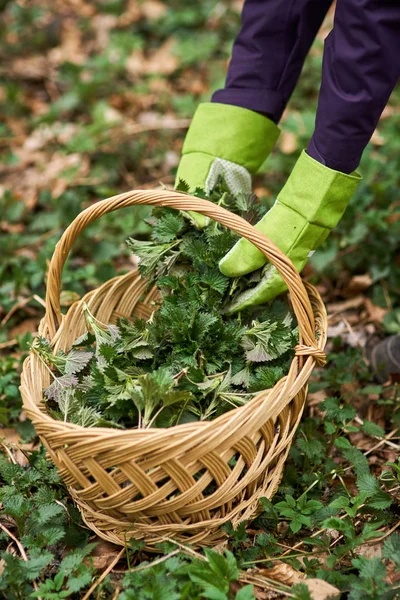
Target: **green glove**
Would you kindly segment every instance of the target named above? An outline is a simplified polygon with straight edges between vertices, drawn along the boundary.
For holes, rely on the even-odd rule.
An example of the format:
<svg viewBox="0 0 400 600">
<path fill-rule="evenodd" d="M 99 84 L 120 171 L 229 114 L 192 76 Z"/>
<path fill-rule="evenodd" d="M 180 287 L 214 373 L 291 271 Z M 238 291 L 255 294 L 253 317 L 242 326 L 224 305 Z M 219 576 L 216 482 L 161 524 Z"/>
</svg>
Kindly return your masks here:
<svg viewBox="0 0 400 600">
<path fill-rule="evenodd" d="M 183 179 L 189 186 L 189 190 L 193 191 L 199 187 L 209 193 L 217 183 L 220 176 L 223 176 L 231 193 L 251 193 L 251 175 L 256 173 L 271 151 L 279 135 L 279 129 L 272 121 L 260 114 L 247 109 L 231 105 L 216 103 L 204 103 L 199 106 L 194 116 L 183 145 L 182 156 L 177 172 L 175 186 Z M 198 227 L 202 228 L 207 224 L 207 218 L 197 213 L 191 213 Z"/>
<path fill-rule="evenodd" d="M 323 243 L 341 218 L 361 179 L 357 171 L 349 175 L 330 169 L 312 158 L 303 150 L 285 186 L 281 191 L 274 205 L 255 227 L 271 240 L 290 258 L 296 269 L 300 272 L 313 252 Z M 286 285 L 274 266 L 269 263 L 265 267 L 261 281 L 254 287 L 240 294 L 229 308 L 231 312 L 240 311 L 246 307 L 265 303 L 286 290 Z M 220 269 L 223 274 L 232 277 L 237 277 L 261 268 L 268 260 L 253 244 L 242 238 L 220 262 Z"/>
</svg>

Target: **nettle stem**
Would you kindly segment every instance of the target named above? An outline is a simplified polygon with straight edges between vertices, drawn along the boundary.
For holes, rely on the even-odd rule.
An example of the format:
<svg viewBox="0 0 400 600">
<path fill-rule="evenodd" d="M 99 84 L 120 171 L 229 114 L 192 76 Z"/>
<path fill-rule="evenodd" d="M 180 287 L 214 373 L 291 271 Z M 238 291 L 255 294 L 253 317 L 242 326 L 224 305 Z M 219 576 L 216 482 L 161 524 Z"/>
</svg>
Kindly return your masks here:
<svg viewBox="0 0 400 600">
<path fill-rule="evenodd" d="M 163 406 L 162 405 L 159 409 L 151 419 L 147 425 L 146 424 L 146 428 L 150 428 L 153 424 L 154 422 L 165 407 Z"/>
<path fill-rule="evenodd" d="M 50 374 L 54 380 L 58 379 L 56 375 L 51 371 L 50 367 L 49 367 L 39 351 L 33 346 L 35 345 L 31 345 L 30 348 L 39 359 L 45 367 Z"/>
</svg>

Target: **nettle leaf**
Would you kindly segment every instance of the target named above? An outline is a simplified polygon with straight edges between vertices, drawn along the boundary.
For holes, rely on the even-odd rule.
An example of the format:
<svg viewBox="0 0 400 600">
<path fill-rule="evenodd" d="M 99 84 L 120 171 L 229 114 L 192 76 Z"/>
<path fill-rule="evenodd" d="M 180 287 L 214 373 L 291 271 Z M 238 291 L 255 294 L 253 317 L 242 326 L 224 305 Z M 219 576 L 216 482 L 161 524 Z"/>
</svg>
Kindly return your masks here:
<svg viewBox="0 0 400 600">
<path fill-rule="evenodd" d="M 384 510 L 390 507 L 394 500 L 389 493 L 383 491 L 379 491 L 370 497 L 370 498 L 366 504 L 369 507 L 378 510 Z"/>
<path fill-rule="evenodd" d="M 292 347 L 292 333 L 289 327 L 280 322 L 265 321 L 260 323 L 254 320 L 252 327 L 246 331 L 242 339 L 242 345 L 246 352 L 246 360 L 254 362 L 261 362 L 270 361 L 279 357 Z"/>
<path fill-rule="evenodd" d="M 373 422 L 366 420 L 365 420 L 361 426 L 361 430 L 368 435 L 375 437 L 382 438 L 385 436 L 385 431 L 377 424 Z"/>
<path fill-rule="evenodd" d="M 246 585 L 239 590 L 236 595 L 236 600 L 254 600 L 255 596 L 254 595 L 254 586 L 252 585 Z"/>
<path fill-rule="evenodd" d="M 131 238 L 127 240 L 127 244 L 130 249 L 139 259 L 139 269 L 143 277 L 145 277 L 151 274 L 156 268 L 158 264 L 164 257 L 168 253 L 176 246 L 180 243 L 180 239 L 169 243 L 160 243 L 149 241 L 141 241 Z"/>
<path fill-rule="evenodd" d="M 51 527 L 42 530 L 42 534 L 45 540 L 46 545 L 49 546 L 54 545 L 65 537 L 66 533 L 65 529 L 62 527 Z"/>
<path fill-rule="evenodd" d="M 367 494 L 367 497 L 373 496 L 376 493 L 380 491 L 380 486 L 377 480 L 373 475 L 369 474 L 363 474 L 358 477 L 356 484 L 359 491 L 363 493 Z"/>
<path fill-rule="evenodd" d="M 232 385 L 238 386 L 242 386 L 248 389 L 252 380 L 252 374 L 250 366 L 246 364 L 245 368 L 242 369 L 232 377 Z M 249 391 L 257 391 L 256 389 L 250 388 Z"/>
<path fill-rule="evenodd" d="M 22 563 L 22 567 L 25 575 L 27 579 L 32 580 L 39 578 L 41 573 L 50 563 L 54 559 L 54 555 L 47 551 L 42 550 L 41 555 L 30 558 L 25 562 Z"/>
<path fill-rule="evenodd" d="M 201 275 L 201 281 L 215 290 L 222 295 L 226 290 L 229 284 L 229 278 L 220 273 L 216 271 L 211 270 Z"/>
<path fill-rule="evenodd" d="M 367 457 L 358 449 L 350 445 L 350 448 L 343 448 L 342 453 L 343 457 L 351 463 L 357 476 L 364 475 L 369 473 L 369 466 Z"/>
<path fill-rule="evenodd" d="M 383 581 L 386 575 L 386 567 L 382 561 L 378 558 L 367 559 L 364 557 L 360 557 L 352 560 L 352 565 L 359 569 L 359 577 L 363 579 L 367 579 L 378 580 Z"/>
<path fill-rule="evenodd" d="M 389 559 L 395 563 L 400 568 L 400 533 L 394 533 L 384 541 L 382 553 L 383 558 Z"/>
<path fill-rule="evenodd" d="M 75 374 L 80 372 L 86 367 L 93 356 L 93 352 L 82 351 L 77 349 L 73 349 L 66 355 L 65 360 L 65 365 L 64 370 L 65 374 Z"/>
<path fill-rule="evenodd" d="M 96 345 L 96 357 L 99 353 L 100 346 L 107 345 L 113 345 L 120 336 L 118 327 L 114 325 L 109 324 L 107 325 L 98 320 L 90 311 L 88 305 L 84 304 L 83 308 L 83 312 L 85 320 L 87 325 L 92 331 L 95 337 Z"/>
<path fill-rule="evenodd" d="M 276 366 L 274 367 L 260 367 L 256 369 L 254 377 L 251 382 L 251 385 L 248 386 L 250 392 L 254 392 L 272 388 L 284 375 L 284 371 L 282 367 Z"/>
<path fill-rule="evenodd" d="M 135 351 L 134 354 L 136 358 L 142 358 L 146 352 L 146 358 L 151 358 L 153 355 L 149 342 L 149 332 L 146 326 L 146 322 L 140 318 L 130 323 L 127 319 L 119 319 L 118 324 L 119 330 L 121 335 L 118 346 L 119 351 L 128 352 Z M 142 352 L 142 357 L 137 355 Z"/>
<path fill-rule="evenodd" d="M 81 403 L 76 395 L 76 389 L 67 388 L 60 391 L 57 401 L 58 405 L 63 417 L 63 420 L 66 421 L 70 420 L 73 416 L 81 407 Z"/>
<path fill-rule="evenodd" d="M 193 395 L 191 392 L 182 390 L 178 390 L 174 391 L 170 391 L 165 394 L 162 399 L 163 406 L 170 406 L 179 403 L 188 402 L 193 399 Z"/>
<path fill-rule="evenodd" d="M 71 422 L 82 426 L 83 427 L 91 427 L 96 426 L 99 421 L 100 421 L 102 417 L 101 413 L 97 411 L 93 408 L 86 406 L 81 406 L 77 412 L 73 414 L 71 418 Z"/>
<path fill-rule="evenodd" d="M 111 365 L 117 357 L 118 353 L 117 348 L 113 345 L 107 344 L 103 344 L 98 347 L 97 358 L 97 364 L 101 363 L 100 364 L 103 368 L 107 365 Z"/>
<path fill-rule="evenodd" d="M 45 389 L 44 393 L 49 400 L 53 400 L 57 402 L 62 394 L 68 390 L 68 388 L 75 387 L 78 383 L 78 379 L 76 375 L 72 374 L 66 374 L 62 376 L 55 378 L 52 384 Z"/>
<path fill-rule="evenodd" d="M 90 569 L 85 568 L 83 572 L 78 575 L 73 575 L 69 576 L 67 584 L 68 586 L 69 594 L 80 591 L 83 588 L 90 584 L 93 578 L 93 574 Z"/>
<path fill-rule="evenodd" d="M 42 525 L 52 520 L 55 516 L 59 515 L 64 512 L 63 507 L 55 503 L 51 503 L 53 504 L 44 505 L 39 508 L 35 517 L 37 519 L 38 523 Z"/>
<path fill-rule="evenodd" d="M 190 187 L 188 183 L 184 180 L 180 178 L 178 183 L 175 187 L 176 190 L 185 193 L 189 193 L 190 189 Z"/>
<path fill-rule="evenodd" d="M 83 548 L 81 548 L 71 551 L 65 556 L 61 562 L 60 567 L 60 572 L 62 572 L 66 575 L 69 575 L 78 569 L 82 563 L 84 558 L 90 555 L 96 546 L 96 543 L 86 544 Z"/>
<path fill-rule="evenodd" d="M 181 215 L 175 211 L 174 213 L 167 213 L 158 219 L 153 230 L 153 237 L 156 241 L 161 242 L 170 242 L 179 235 L 185 224 L 185 222 Z"/>
<path fill-rule="evenodd" d="M 321 410 L 326 411 L 326 417 L 329 421 L 333 421 L 335 423 L 345 423 L 352 420 L 355 416 L 356 412 L 354 407 L 348 404 L 341 404 L 341 399 L 334 397 L 329 397 L 320 403 Z"/>
</svg>

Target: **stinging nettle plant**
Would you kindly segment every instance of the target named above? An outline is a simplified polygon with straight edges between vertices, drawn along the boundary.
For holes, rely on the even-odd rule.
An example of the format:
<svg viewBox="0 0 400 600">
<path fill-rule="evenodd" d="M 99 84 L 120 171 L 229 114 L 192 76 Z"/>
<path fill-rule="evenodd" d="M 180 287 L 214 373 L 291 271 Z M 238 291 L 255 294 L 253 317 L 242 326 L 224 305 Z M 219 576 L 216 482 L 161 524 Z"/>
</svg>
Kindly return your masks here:
<svg viewBox="0 0 400 600">
<path fill-rule="evenodd" d="M 197 229 L 190 214 L 158 207 L 153 209 L 148 221 L 152 227 L 151 239 L 144 241 L 129 238 L 127 244 L 139 261 L 139 271 L 148 282 L 149 290 L 155 285 L 159 293 L 149 320 L 138 318 L 118 318 L 116 324 L 104 324 L 94 317 L 86 304 L 82 306 L 88 332 L 76 340 L 68 353 L 53 353 L 50 343 L 42 338 L 35 339 L 32 349 L 51 373 L 52 383 L 44 392 L 48 410 L 53 417 L 85 426 L 112 426 L 121 428 L 166 427 L 197 420 L 211 419 L 247 402 L 260 391 L 272 387 L 288 370 L 298 338 L 297 327 L 289 307 L 281 300 L 232 315 L 229 308 L 238 293 L 259 282 L 263 270 L 231 280 L 219 272 L 218 263 L 239 237 L 213 220 L 202 230 Z M 252 222 L 259 219 L 263 211 L 254 196 L 232 197 L 221 181 L 208 198 Z M 206 197 L 200 189 L 194 195 Z"/>
</svg>

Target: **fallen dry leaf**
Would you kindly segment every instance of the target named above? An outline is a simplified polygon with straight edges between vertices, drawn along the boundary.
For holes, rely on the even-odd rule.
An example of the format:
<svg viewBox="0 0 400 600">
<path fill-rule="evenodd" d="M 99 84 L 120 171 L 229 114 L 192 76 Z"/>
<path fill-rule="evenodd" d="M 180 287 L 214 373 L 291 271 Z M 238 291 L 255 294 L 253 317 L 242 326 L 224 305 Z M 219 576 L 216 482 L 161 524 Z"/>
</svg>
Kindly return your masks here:
<svg viewBox="0 0 400 600">
<path fill-rule="evenodd" d="M 146 19 L 150 20 L 156 20 L 160 18 L 165 15 L 168 10 L 167 5 L 157 0 L 146 0 L 141 6 L 141 10 L 142 14 Z"/>
<path fill-rule="evenodd" d="M 26 456 L 23 451 L 33 451 L 33 443 L 23 444 L 21 440 L 20 436 L 15 429 L 11 428 L 2 428 L 0 431 L 0 436 L 1 444 L 5 446 L 11 454 L 15 462 L 22 466 L 26 466 L 29 462 Z"/>
<path fill-rule="evenodd" d="M 369 298 L 365 298 L 365 307 L 367 311 L 369 320 L 376 323 L 381 324 L 385 316 L 389 310 L 378 306 L 372 303 L 372 302 Z"/>
<path fill-rule="evenodd" d="M 148 74 L 157 74 L 168 75 L 174 72 L 179 65 L 179 60 L 173 53 L 173 49 L 175 45 L 175 41 L 173 38 L 169 38 L 161 47 L 154 51 L 147 58 L 141 50 L 134 51 L 127 60 L 126 65 L 126 69 L 129 74 L 133 76 Z"/>
<path fill-rule="evenodd" d="M 18 336 L 23 335 L 28 332 L 35 334 L 37 333 L 40 319 L 38 318 L 28 318 L 19 323 L 14 327 L 9 330 L 9 338 L 12 339 Z"/>
<path fill-rule="evenodd" d="M 340 590 L 322 579 L 314 578 L 304 580 L 303 583 L 307 586 L 311 596 L 312 600 L 325 600 L 339 598 L 341 594 Z"/>
<path fill-rule="evenodd" d="M 369 273 L 364 273 L 366 274 L 358 275 L 352 277 L 346 289 L 346 292 L 350 292 L 352 294 L 356 293 L 357 294 L 362 291 L 370 287 L 374 283 Z"/>
<path fill-rule="evenodd" d="M 356 554 L 364 557 L 368 559 L 378 558 L 382 558 L 382 549 L 384 543 L 380 542 L 375 544 L 370 544 L 366 543 L 356 547 L 354 551 Z"/>
<path fill-rule="evenodd" d="M 93 30 L 96 36 L 95 47 L 97 51 L 101 51 L 107 47 L 109 43 L 110 31 L 115 28 L 118 24 L 118 17 L 114 15 L 104 14 L 97 14 L 92 18 Z"/>
<path fill-rule="evenodd" d="M 19 160 L 18 168 L 10 169 L 9 174 L 3 176 L 3 185 L 5 189 L 12 189 L 15 196 L 23 198 L 27 208 L 31 210 L 36 204 L 38 194 L 40 190 L 47 189 L 51 190 L 53 197 L 58 197 L 77 179 L 88 175 L 90 168 L 89 157 L 76 153 L 66 155 L 60 152 L 51 153 L 38 151 L 34 152 L 22 147 L 14 153 L 18 156 Z"/>
<path fill-rule="evenodd" d="M 376 146 L 383 146 L 385 143 L 385 139 L 379 132 L 376 128 L 371 138 L 371 144 L 375 145 Z"/>
<path fill-rule="evenodd" d="M 278 561 L 272 568 L 266 569 L 262 569 L 258 570 L 259 574 L 274 580 L 278 581 L 287 585 L 294 585 L 303 581 L 304 579 L 304 575 L 289 565 L 282 562 Z"/>
<path fill-rule="evenodd" d="M 360 295 L 359 296 L 343 301 L 335 303 L 328 303 L 327 306 L 328 314 L 328 318 L 331 318 L 332 316 L 351 309 L 357 308 L 364 304 L 365 300 L 364 296 Z"/>
<path fill-rule="evenodd" d="M 21 224 L 14 223 L 9 223 L 5 221 L 1 221 L 0 224 L 0 230 L 10 233 L 22 233 L 24 230 L 24 226 Z"/>
<path fill-rule="evenodd" d="M 49 59 L 53 66 L 58 66 L 65 62 L 69 62 L 73 64 L 79 65 L 85 62 L 87 56 L 82 46 L 82 32 L 78 24 L 74 18 L 67 18 L 62 21 L 61 40 L 61 44 L 51 50 L 48 54 Z"/>
<path fill-rule="evenodd" d="M 137 1 L 138 0 L 129 0 L 122 15 L 118 18 L 118 26 L 125 27 L 140 20 L 142 17 L 142 12 L 141 7 Z"/>
<path fill-rule="evenodd" d="M 8 68 L 9 70 L 14 76 L 29 80 L 41 80 L 48 76 L 50 67 L 48 59 L 42 55 L 33 55 L 27 57 L 15 59 Z"/>
<path fill-rule="evenodd" d="M 281 133 L 280 139 L 279 146 L 281 150 L 284 154 L 290 154 L 296 151 L 298 147 L 299 141 L 298 143 L 298 138 L 295 134 L 291 132 L 286 131 Z"/>
<path fill-rule="evenodd" d="M 121 550 L 121 548 L 109 542 L 100 539 L 97 543 L 91 555 L 90 555 L 93 561 L 93 565 L 96 569 L 101 570 L 105 569 L 119 553 Z"/>
</svg>

